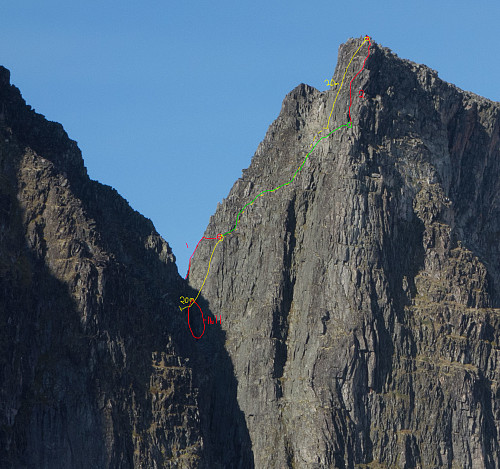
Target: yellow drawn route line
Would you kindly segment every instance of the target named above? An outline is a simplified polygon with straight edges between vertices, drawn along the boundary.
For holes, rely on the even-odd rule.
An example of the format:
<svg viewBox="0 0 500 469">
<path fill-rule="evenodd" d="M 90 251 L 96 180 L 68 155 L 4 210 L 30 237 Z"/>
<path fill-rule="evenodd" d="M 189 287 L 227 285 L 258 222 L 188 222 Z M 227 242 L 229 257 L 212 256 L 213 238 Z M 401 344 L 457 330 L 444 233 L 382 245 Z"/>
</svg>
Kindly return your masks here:
<svg viewBox="0 0 500 469">
<path fill-rule="evenodd" d="M 225 238 L 222 235 L 215 245 L 211 254 L 208 265 L 208 269 L 202 284 L 195 298 L 191 298 L 190 301 L 189 305 L 182 308 L 179 307 L 181 311 L 185 309 L 190 307 L 197 299 L 200 294 L 203 287 L 208 276 L 210 269 L 211 261 L 216 248 L 219 243 L 220 242 Z"/>
<path fill-rule="evenodd" d="M 371 39 L 366 35 L 363 41 L 351 58 L 346 68 L 338 90 L 327 122 L 327 126 L 322 129 L 318 134 L 325 130 L 329 130 L 329 124 L 336 102 L 341 90 L 348 70 L 352 62 L 352 61 L 364 44 Z M 209 260 L 207 272 L 200 288 L 195 298 L 190 298 L 188 305 L 182 308 L 179 306 L 180 311 L 190 307 L 198 298 L 203 288 L 210 271 L 211 261 L 217 246 L 225 237 L 221 234 L 213 249 Z M 299 167 L 290 181 L 272 190 L 268 190 L 264 192 L 272 192 L 291 183 L 306 161 L 304 160 L 300 167 Z M 332 80 L 328 84 L 328 86 L 339 85 Z M 318 140 L 314 146 L 313 151 L 318 142 L 329 135 L 326 135 Z M 314 136 L 312 145 L 312 147 L 317 136 Z M 247 205 L 252 205 L 256 200 L 257 198 L 249 204 Z M 307 154 L 306 160 L 312 151 Z M 345 126 L 350 127 L 350 123 Z M 243 209 L 240 214 L 244 212 Z M 261 197 L 264 194 L 260 194 Z M 339 129 L 344 126 L 342 125 Z"/>
<path fill-rule="evenodd" d="M 319 133 L 318 131 L 318 135 L 325 130 L 329 130 L 329 125 L 331 117 L 332 116 L 336 101 L 343 86 L 344 80 L 352 61 L 364 44 L 364 43 L 370 41 L 368 40 L 366 35 L 363 41 L 351 58 L 346 68 L 342 79 L 336 96 L 330 113 L 328 118 L 327 125 L 327 126 L 323 128 Z M 314 144 L 314 141 L 316 137 L 312 140 Z M 328 86 L 332 86 L 331 84 Z"/>
<path fill-rule="evenodd" d="M 366 41 L 368 39 L 364 39 L 362 43 L 351 58 L 345 71 L 338 91 L 336 96 L 327 122 L 327 126 L 323 129 L 325 130 L 329 129 L 329 124 L 334 108 L 337 99 L 342 88 L 345 77 L 350 66 L 352 61 Z"/>
</svg>

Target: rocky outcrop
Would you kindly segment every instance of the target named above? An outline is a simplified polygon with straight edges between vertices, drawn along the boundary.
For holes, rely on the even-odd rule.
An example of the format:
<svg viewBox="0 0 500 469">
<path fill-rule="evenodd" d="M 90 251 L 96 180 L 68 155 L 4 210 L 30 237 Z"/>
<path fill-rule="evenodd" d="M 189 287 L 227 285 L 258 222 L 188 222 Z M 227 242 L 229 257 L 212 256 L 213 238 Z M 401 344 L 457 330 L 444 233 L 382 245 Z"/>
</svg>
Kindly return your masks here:
<svg viewBox="0 0 500 469">
<path fill-rule="evenodd" d="M 245 425 L 235 399 L 235 383 L 229 359 L 217 341 L 212 341 L 212 356 L 205 356 L 196 342 L 187 340 L 185 319 L 177 307 L 178 291 L 185 291 L 170 248 L 155 230 L 151 222 L 133 210 L 114 190 L 89 179 L 76 143 L 68 138 L 60 124 L 49 122 L 26 105 L 18 90 L 9 83 L 9 71 L 0 69 L 0 468 L 194 468 L 235 467 L 253 464 Z M 209 372 L 212 358 L 217 360 L 217 372 Z M 219 419 L 212 420 L 212 410 L 218 411 Z"/>
<path fill-rule="evenodd" d="M 221 325 L 237 381 L 237 398 L 248 427 L 256 468 L 340 468 L 500 468 L 500 263 L 500 105 L 441 81 L 435 71 L 400 58 L 373 42 L 364 68 L 352 83 L 351 127 L 341 129 L 319 143 L 292 183 L 258 199 L 242 213 L 235 232 L 228 234 L 214 251 L 210 272 L 202 292 L 201 305 L 223 319 Z M 338 88 L 323 92 L 301 84 L 285 98 L 279 118 L 272 124 L 250 164 L 211 219 L 205 237 L 232 230 L 240 210 L 258 194 L 288 182 L 307 154 L 314 136 L 325 128 Z M 195 291 L 201 287 L 216 240 L 201 243 L 193 259 L 189 280 Z M 331 130 L 349 121 L 349 86 L 342 87 L 329 124 Z M 362 38 L 342 44 L 333 81 L 339 83 Z M 346 85 L 360 69 L 367 53 L 367 42 L 347 70 Z"/>
</svg>

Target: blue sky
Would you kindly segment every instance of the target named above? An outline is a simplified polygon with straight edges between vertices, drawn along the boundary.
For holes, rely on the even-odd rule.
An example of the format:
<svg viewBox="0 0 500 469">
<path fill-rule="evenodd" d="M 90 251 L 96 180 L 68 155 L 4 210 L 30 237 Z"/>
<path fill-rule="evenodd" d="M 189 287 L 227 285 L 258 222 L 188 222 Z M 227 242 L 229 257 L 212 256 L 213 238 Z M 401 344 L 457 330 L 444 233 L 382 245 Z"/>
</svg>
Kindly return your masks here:
<svg viewBox="0 0 500 469">
<path fill-rule="evenodd" d="M 152 220 L 160 233 L 172 245 L 181 274 L 185 275 L 189 255 L 206 228 L 208 220 L 250 160 L 271 122 L 277 117 L 284 96 L 301 81 L 322 90 L 334 71 L 339 43 L 366 34 L 403 57 L 435 68 L 442 79 L 499 102 L 499 47 L 500 1 L 425 1 L 360 1 L 356 2 L 276 0 L 230 1 L 163 0 L 129 1 L 19 0 L 0 4 L 0 63 L 11 70 L 11 81 L 18 86 L 27 102 L 49 119 L 61 122 L 72 139 L 78 141 L 91 177 L 116 188 L 134 208 Z"/>
</svg>

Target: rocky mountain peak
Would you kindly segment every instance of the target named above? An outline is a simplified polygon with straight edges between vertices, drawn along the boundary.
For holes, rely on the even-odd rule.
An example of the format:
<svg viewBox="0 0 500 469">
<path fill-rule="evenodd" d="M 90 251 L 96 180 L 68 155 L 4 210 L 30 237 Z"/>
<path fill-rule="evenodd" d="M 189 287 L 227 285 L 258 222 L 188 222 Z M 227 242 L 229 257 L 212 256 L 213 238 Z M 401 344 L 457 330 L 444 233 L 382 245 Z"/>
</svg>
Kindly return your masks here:
<svg viewBox="0 0 500 469">
<path fill-rule="evenodd" d="M 210 276 L 203 285 L 201 305 L 222 319 L 226 347 L 233 361 L 238 385 L 238 400 L 247 421 L 257 467 L 422 467 L 475 467 L 471 461 L 482 461 L 480 467 L 496 467 L 499 463 L 498 377 L 500 302 L 499 250 L 500 214 L 500 105 L 441 81 L 433 69 L 399 58 L 388 49 L 361 38 L 348 40 L 339 50 L 339 60 L 328 91 L 322 92 L 302 84 L 286 96 L 279 117 L 271 125 L 250 164 L 211 219 L 205 237 L 238 227 L 216 247 L 208 241 L 194 255 L 189 281 L 195 291 L 201 287 L 211 258 Z M 471 431 L 470 418 L 478 424 Z"/>
<path fill-rule="evenodd" d="M 67 134 L 61 124 L 46 120 L 44 116 L 35 112 L 24 100 L 18 88 L 10 84 L 10 71 L 1 66 L 0 73 L 0 98 L 1 102 L 0 115 L 2 122 L 2 129 L 5 138 L 20 147 L 28 147 L 54 164 L 60 170 L 67 173 L 68 177 L 78 179 L 85 178 L 87 174 L 81 153 L 75 141 L 69 139 Z"/>
</svg>

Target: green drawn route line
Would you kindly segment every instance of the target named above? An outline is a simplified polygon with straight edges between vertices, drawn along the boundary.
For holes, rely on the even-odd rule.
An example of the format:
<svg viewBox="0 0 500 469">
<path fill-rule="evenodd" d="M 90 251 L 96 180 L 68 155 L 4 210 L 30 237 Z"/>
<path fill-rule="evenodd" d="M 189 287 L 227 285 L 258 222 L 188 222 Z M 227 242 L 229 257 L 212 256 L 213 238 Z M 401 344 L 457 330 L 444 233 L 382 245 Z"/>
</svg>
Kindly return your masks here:
<svg viewBox="0 0 500 469">
<path fill-rule="evenodd" d="M 343 124 L 326 135 L 322 136 L 316 143 L 306 156 L 303 162 L 295 172 L 291 180 L 273 189 L 266 190 L 257 195 L 253 200 L 245 205 L 240 211 L 237 216 L 236 222 L 232 230 L 225 233 L 224 232 L 224 236 L 229 234 L 233 232 L 236 228 L 239 221 L 240 216 L 243 212 L 247 206 L 252 205 L 257 199 L 259 197 L 266 193 L 271 193 L 282 187 L 286 186 L 292 182 L 302 168 L 309 157 L 321 140 L 328 137 L 338 130 L 344 127 L 348 128 L 352 128 L 352 121 L 347 124 Z"/>
<path fill-rule="evenodd" d="M 291 180 L 273 189 L 266 190 L 257 195 L 254 199 L 246 204 L 240 211 L 237 216 L 236 222 L 233 229 L 221 235 L 217 235 L 218 240 L 213 249 L 210 257 L 208 269 L 206 274 L 202 285 L 198 292 L 196 298 L 190 298 L 190 303 L 182 308 L 179 305 L 179 309 L 182 311 L 187 308 L 190 308 L 191 306 L 196 300 L 200 294 L 203 287 L 210 271 L 210 266 L 212 257 L 219 242 L 223 240 L 225 236 L 233 232 L 236 228 L 239 221 L 240 216 L 244 211 L 246 207 L 253 204 L 257 199 L 259 197 L 266 193 L 271 193 L 277 190 L 282 187 L 286 186 L 292 182 L 302 168 L 309 157 L 321 140 L 328 137 L 338 130 L 342 128 L 352 128 L 352 122 L 340 126 L 329 133 L 320 138 L 319 139 L 308 153 L 302 163 L 292 176 Z"/>
</svg>

